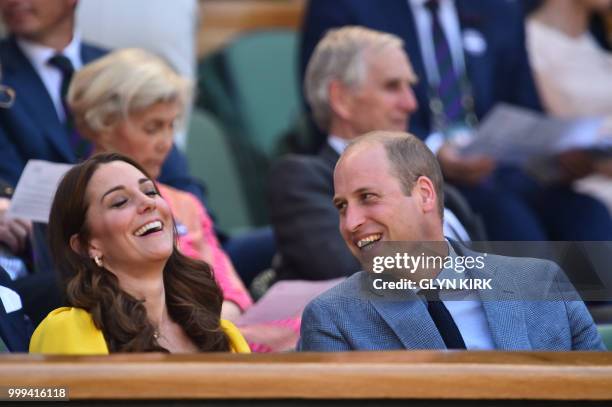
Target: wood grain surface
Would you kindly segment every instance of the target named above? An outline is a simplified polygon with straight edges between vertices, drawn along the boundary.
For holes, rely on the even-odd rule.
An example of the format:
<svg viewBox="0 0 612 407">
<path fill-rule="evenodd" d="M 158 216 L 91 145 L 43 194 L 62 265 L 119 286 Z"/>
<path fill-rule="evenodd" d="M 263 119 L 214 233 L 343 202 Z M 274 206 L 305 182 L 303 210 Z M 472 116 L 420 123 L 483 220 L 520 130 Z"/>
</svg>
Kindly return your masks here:
<svg viewBox="0 0 612 407">
<path fill-rule="evenodd" d="M 0 386 L 68 386 L 71 399 L 341 399 L 491 399 L 504 400 L 521 399 L 544 400 L 612 400 L 612 353 L 561 353 L 439 352 L 418 351 L 412 352 L 296 353 L 261 355 L 206 354 L 188 355 L 134 354 L 88 357 L 22 355 L 3 355 L 0 359 Z"/>
</svg>

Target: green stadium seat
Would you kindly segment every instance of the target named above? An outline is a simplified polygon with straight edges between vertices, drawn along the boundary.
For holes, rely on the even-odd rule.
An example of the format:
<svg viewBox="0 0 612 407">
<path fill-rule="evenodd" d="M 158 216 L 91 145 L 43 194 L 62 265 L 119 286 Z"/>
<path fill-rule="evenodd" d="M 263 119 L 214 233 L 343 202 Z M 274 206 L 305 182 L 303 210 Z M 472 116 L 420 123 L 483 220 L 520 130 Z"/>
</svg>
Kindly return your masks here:
<svg viewBox="0 0 612 407">
<path fill-rule="evenodd" d="M 223 230 L 231 233 L 250 228 L 253 224 L 247 207 L 240 175 L 233 152 L 229 145 L 227 138 L 221 125 L 210 113 L 196 108 L 191 115 L 187 140 L 186 153 L 190 168 L 192 174 L 206 184 L 208 193 L 208 203 L 215 216 L 216 224 Z"/>
<path fill-rule="evenodd" d="M 609 351 L 612 351 L 612 324 L 603 324 L 597 326 L 599 332 L 605 345 Z"/>
<path fill-rule="evenodd" d="M 301 115 L 301 103 L 298 85 L 297 58 L 297 34 L 290 30 L 263 30 L 250 32 L 235 39 L 222 49 L 210 55 L 200 62 L 198 70 L 198 93 L 197 104 L 215 114 L 227 130 L 245 185 L 251 217 L 257 225 L 267 224 L 267 205 L 265 193 L 265 182 L 270 164 L 281 152 L 284 137 Z"/>
</svg>

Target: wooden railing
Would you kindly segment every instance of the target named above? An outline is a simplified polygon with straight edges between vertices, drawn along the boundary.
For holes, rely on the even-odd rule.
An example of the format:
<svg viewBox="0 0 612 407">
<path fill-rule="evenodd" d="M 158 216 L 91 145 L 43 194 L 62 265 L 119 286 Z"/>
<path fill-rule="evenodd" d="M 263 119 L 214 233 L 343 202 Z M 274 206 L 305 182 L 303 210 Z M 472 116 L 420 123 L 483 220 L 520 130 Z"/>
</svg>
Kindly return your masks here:
<svg viewBox="0 0 612 407">
<path fill-rule="evenodd" d="M 246 31 L 261 29 L 281 28 L 298 29 L 301 22 L 305 0 L 200 0 L 201 26 L 198 33 L 198 56 L 201 57 L 222 46 L 236 36 Z"/>
<path fill-rule="evenodd" d="M 69 389 L 70 399 L 96 399 L 111 400 L 248 399 L 252 400 L 345 399 L 518 400 L 612 400 L 612 353 L 558 353 L 440 352 L 418 351 L 412 352 L 300 353 L 259 355 L 206 354 L 190 355 L 133 354 L 92 357 L 9 355 L 0 356 L 0 387 L 40 386 L 45 387 L 64 386 Z"/>
</svg>

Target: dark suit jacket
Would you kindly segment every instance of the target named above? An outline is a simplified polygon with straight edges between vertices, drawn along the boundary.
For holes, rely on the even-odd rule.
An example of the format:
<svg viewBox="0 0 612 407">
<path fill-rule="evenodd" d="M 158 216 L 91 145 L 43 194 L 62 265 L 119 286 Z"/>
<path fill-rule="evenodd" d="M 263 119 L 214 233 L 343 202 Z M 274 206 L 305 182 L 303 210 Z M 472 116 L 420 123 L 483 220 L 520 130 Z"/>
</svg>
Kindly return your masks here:
<svg viewBox="0 0 612 407">
<path fill-rule="evenodd" d="M 16 96 L 14 105 L 9 109 L 0 109 L 0 177 L 13 185 L 17 183 L 23 169 L 29 159 L 37 159 L 67 163 L 75 163 L 77 158 L 70 145 L 68 131 L 59 119 L 51 99 L 42 81 L 29 61 L 18 46 L 14 37 L 10 37 L 0 42 L 0 61 L 2 65 L 2 82 L 15 90 Z M 174 146 L 163 167 L 160 181 L 173 186 L 193 193 L 203 200 L 203 190 L 189 175 L 186 159 Z M 104 50 L 83 43 L 81 50 L 82 63 L 89 63 L 105 54 Z"/>
<path fill-rule="evenodd" d="M 317 156 L 289 155 L 274 165 L 270 172 L 268 190 L 270 218 L 276 235 L 277 247 L 282 259 L 282 263 L 278 270 L 278 279 L 293 279 L 322 280 L 351 275 L 360 269 L 360 265 L 347 248 L 339 232 L 339 223 L 337 211 L 332 203 L 334 191 L 333 182 L 333 170 L 339 156 L 327 143 Z"/>
<path fill-rule="evenodd" d="M 339 155 L 327 142 L 317 156 L 290 155 L 280 160 L 270 171 L 268 190 L 270 218 L 276 235 L 277 247 L 281 257 L 281 263 L 278 270 L 278 279 L 293 279 L 324 280 L 350 275 L 361 269 L 359 263 L 350 252 L 339 232 L 339 216 L 332 202 L 334 192 L 333 173 Z M 472 238 L 478 240 L 486 240 L 480 220 L 472 212 L 463 198 L 451 186 L 445 185 L 445 206 L 457 216 Z"/>
<path fill-rule="evenodd" d="M 464 51 L 467 73 L 473 87 L 477 114 L 480 118 L 488 112 L 495 103 L 502 101 L 534 109 L 541 109 L 528 61 L 524 43 L 525 39 L 521 6 L 519 1 L 497 0 L 455 0 L 462 31 L 470 29 L 480 32 L 486 41 L 487 45 L 486 51 L 478 56 Z M 301 61 L 302 75 L 316 45 L 327 30 L 347 25 L 360 25 L 386 32 L 394 33 L 404 40 L 405 48 L 417 75 L 421 79 L 414 89 L 420 108 L 412 115 L 410 131 L 423 138 L 430 134 L 431 126 L 430 112 L 428 108 L 428 83 L 412 12 L 408 0 L 387 0 L 383 2 L 372 0 L 310 0 L 305 14 L 301 47 Z"/>
<path fill-rule="evenodd" d="M 32 331 L 31 325 L 24 315 L 23 308 L 7 313 L 5 308 L 2 302 L 0 302 L 0 336 L 11 352 L 27 352 L 29 341 Z M 0 267 L 0 285 L 5 289 L 9 289 L 14 291 L 14 287 L 10 278 L 4 269 Z"/>
</svg>

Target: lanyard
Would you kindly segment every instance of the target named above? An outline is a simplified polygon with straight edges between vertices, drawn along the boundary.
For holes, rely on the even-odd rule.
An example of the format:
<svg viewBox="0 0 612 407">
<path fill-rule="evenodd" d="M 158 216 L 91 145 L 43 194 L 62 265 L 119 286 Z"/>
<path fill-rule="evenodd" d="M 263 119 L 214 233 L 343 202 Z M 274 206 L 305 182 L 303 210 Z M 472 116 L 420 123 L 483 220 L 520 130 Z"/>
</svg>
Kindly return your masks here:
<svg viewBox="0 0 612 407">
<path fill-rule="evenodd" d="M 428 88 L 429 103 L 428 105 L 431 115 L 432 131 L 439 132 L 444 135 L 446 139 L 461 143 L 469 140 L 463 140 L 464 137 L 470 137 L 478 123 L 478 119 L 475 110 L 475 105 L 472 86 L 464 70 L 459 79 L 459 85 L 461 94 L 461 98 L 460 102 L 463 109 L 462 121 L 449 123 L 446 116 L 443 103 L 438 93 L 437 86 L 430 84 Z"/>
</svg>

